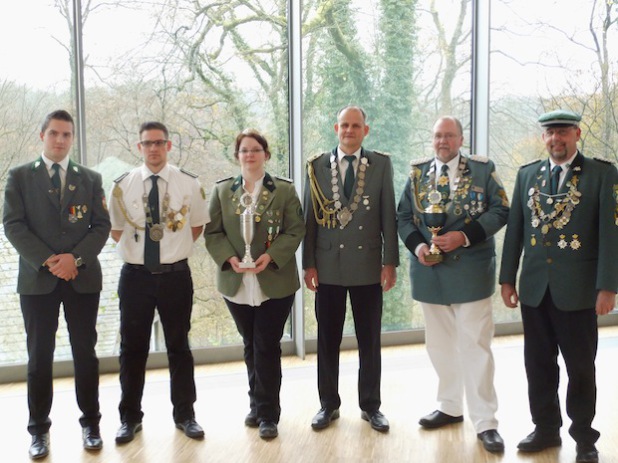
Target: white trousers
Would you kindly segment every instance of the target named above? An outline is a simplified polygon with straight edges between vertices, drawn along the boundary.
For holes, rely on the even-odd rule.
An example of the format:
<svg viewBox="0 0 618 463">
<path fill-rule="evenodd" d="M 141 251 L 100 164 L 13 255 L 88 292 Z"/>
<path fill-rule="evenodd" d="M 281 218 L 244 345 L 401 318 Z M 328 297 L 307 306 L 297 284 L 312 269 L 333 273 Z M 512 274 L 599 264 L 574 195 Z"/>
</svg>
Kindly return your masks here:
<svg viewBox="0 0 618 463">
<path fill-rule="evenodd" d="M 451 416 L 463 416 L 463 403 L 464 389 L 470 418 L 477 433 L 498 428 L 498 422 L 495 417 L 498 405 L 493 381 L 495 366 L 491 346 L 494 330 L 491 297 L 479 301 L 445 306 L 420 302 L 424 313 L 426 330 L 426 348 L 439 380 L 437 399 L 439 403 L 439 410 Z"/>
</svg>

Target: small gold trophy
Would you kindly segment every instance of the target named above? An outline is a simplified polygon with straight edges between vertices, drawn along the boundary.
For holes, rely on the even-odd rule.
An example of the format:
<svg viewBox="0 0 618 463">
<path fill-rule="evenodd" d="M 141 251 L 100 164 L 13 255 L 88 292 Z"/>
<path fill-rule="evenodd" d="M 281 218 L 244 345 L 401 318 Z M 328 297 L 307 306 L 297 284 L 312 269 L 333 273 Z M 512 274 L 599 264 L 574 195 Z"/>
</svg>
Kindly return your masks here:
<svg viewBox="0 0 618 463">
<path fill-rule="evenodd" d="M 254 238 L 255 206 L 252 196 L 248 193 L 244 193 L 240 198 L 240 203 L 246 208 L 240 215 L 240 227 L 241 235 L 245 244 L 245 254 L 239 265 L 240 268 L 255 268 L 256 265 L 251 255 L 251 244 Z"/>
<path fill-rule="evenodd" d="M 427 227 L 432 234 L 432 242 L 430 247 L 429 254 L 424 257 L 427 262 L 442 262 L 444 257 L 441 251 L 433 242 L 433 238 L 435 238 L 443 227 L 446 221 L 447 216 L 441 203 L 442 195 L 439 191 L 435 190 L 430 191 L 427 198 L 430 204 L 423 211 L 425 222 Z"/>
</svg>

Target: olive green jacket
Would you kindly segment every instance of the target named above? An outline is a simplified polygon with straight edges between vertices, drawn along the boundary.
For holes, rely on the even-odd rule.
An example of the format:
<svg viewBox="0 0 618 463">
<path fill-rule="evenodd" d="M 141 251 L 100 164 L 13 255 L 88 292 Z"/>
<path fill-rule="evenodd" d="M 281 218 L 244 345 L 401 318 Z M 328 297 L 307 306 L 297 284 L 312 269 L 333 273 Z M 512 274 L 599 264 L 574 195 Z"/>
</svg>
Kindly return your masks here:
<svg viewBox="0 0 618 463">
<path fill-rule="evenodd" d="M 301 205 L 293 185 L 289 180 L 271 176 L 266 172 L 259 196 L 256 213 L 254 238 L 251 244 L 251 254 L 254 260 L 264 253 L 270 254 L 272 261 L 265 270 L 257 274 L 258 281 L 263 292 L 270 298 L 282 298 L 293 294 L 300 286 L 296 262 L 295 253 L 305 234 Z M 233 297 L 239 289 L 243 275 L 235 272 L 227 261 L 230 257 L 237 256 L 241 261 L 245 253 L 245 244 L 242 238 L 240 228 L 240 215 L 244 210 L 239 200 L 244 191 L 242 187 L 242 177 L 224 179 L 217 182 L 214 187 L 210 198 L 209 209 L 211 221 L 207 224 L 204 234 L 207 249 L 218 267 L 217 276 L 218 290 L 225 296 Z"/>
</svg>

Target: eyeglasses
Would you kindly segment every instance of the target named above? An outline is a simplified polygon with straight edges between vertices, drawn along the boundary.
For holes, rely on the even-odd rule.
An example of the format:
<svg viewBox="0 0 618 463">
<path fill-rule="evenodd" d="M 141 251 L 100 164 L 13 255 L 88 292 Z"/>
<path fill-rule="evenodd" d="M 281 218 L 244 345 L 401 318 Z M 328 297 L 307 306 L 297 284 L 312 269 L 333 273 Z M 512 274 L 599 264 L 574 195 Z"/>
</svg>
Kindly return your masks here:
<svg viewBox="0 0 618 463">
<path fill-rule="evenodd" d="M 142 147 L 147 148 L 149 148 L 153 146 L 153 145 L 157 147 L 158 148 L 165 146 L 167 144 L 168 140 L 155 140 L 153 141 L 147 140 L 145 141 L 140 141 L 139 143 Z"/>
<path fill-rule="evenodd" d="M 239 154 L 246 154 L 250 153 L 253 154 L 257 154 L 265 151 L 263 150 L 265 149 L 250 149 L 252 150 L 246 149 L 241 149 L 237 152 L 239 152 Z"/>
<path fill-rule="evenodd" d="M 452 140 L 459 136 L 456 134 L 451 133 L 447 133 L 445 134 L 434 134 L 434 140 L 446 139 L 448 141 Z"/>
<path fill-rule="evenodd" d="M 549 128 L 545 130 L 545 135 L 548 137 L 555 135 L 562 137 L 566 136 L 572 128 L 576 128 L 572 126 L 569 127 L 557 128 Z"/>
</svg>

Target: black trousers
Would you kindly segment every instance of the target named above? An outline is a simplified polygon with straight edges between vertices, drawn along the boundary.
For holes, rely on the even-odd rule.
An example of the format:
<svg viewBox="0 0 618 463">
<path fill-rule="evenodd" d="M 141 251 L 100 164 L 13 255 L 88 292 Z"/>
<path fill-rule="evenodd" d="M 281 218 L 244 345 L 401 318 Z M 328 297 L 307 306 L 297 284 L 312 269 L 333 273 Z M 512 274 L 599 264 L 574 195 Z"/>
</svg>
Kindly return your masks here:
<svg viewBox="0 0 618 463">
<path fill-rule="evenodd" d="M 568 432 L 578 444 L 593 444 L 599 439 L 599 432 L 591 427 L 596 409 L 596 394 L 595 361 L 598 343 L 597 315 L 594 308 L 575 311 L 561 311 L 554 304 L 548 289 L 539 307 L 531 307 L 522 304 L 522 318 L 524 330 L 524 352 L 530 409 L 537 432 L 558 433 L 562 423 L 558 393 L 559 379 L 558 353 L 562 353 L 568 376 L 568 382 L 566 402 L 566 411 L 572 422 Z"/>
<path fill-rule="evenodd" d="M 193 298 L 193 286 L 190 269 L 158 274 L 152 274 L 147 271 L 125 264 L 122 269 L 119 283 L 121 344 L 120 351 L 120 381 L 122 393 L 119 409 L 121 422 L 140 423 L 143 417 L 141 402 L 144 386 L 146 362 L 148 357 L 151 333 L 155 310 L 158 311 L 164 334 L 169 366 L 171 389 L 171 401 L 173 405 L 173 418 L 176 423 L 195 417 L 193 405 L 196 399 L 196 391 L 194 379 L 194 363 L 188 339 Z"/>
<path fill-rule="evenodd" d="M 81 294 L 76 292 L 70 282 L 60 280 L 53 292 L 43 295 L 20 295 L 21 306 L 27 338 L 28 359 L 27 376 L 29 416 L 28 430 L 31 435 L 48 432 L 52 422 L 49 417 L 53 399 L 53 381 L 52 376 L 54 352 L 60 305 L 63 304 L 73 358 L 77 402 L 82 414 L 79 420 L 82 427 L 98 425 L 101 417 L 99 406 L 99 364 L 95 349 L 97 338 L 96 325 L 100 293 Z"/>
<path fill-rule="evenodd" d="M 351 303 L 359 352 L 358 396 L 360 408 L 365 411 L 370 412 L 378 410 L 381 404 L 380 390 L 381 376 L 381 321 L 383 304 L 381 284 L 345 287 L 320 283 L 315 297 L 315 308 L 318 325 L 318 387 L 321 406 L 330 409 L 340 408 L 341 400 L 338 392 L 339 374 L 339 356 L 346 311 L 346 298 L 349 293 Z"/>
<path fill-rule="evenodd" d="M 280 340 L 294 300 L 293 294 L 284 298 L 267 300 L 258 307 L 237 304 L 224 299 L 239 331 L 243 339 L 244 349 L 244 359 L 248 374 L 250 406 L 251 410 L 256 412 L 259 421 L 272 421 L 278 424 L 281 412 L 280 403 L 280 394 L 282 373 L 281 368 L 281 355 Z"/>
</svg>

